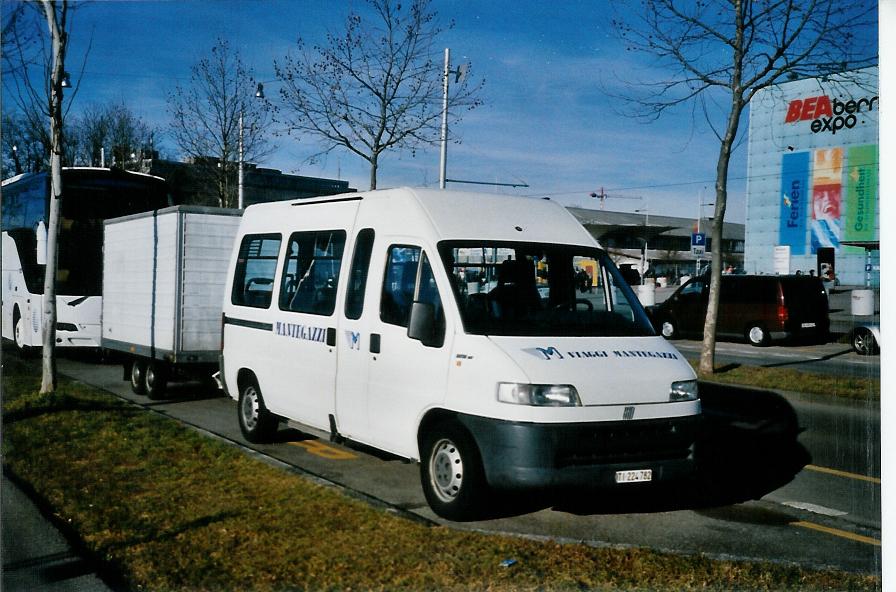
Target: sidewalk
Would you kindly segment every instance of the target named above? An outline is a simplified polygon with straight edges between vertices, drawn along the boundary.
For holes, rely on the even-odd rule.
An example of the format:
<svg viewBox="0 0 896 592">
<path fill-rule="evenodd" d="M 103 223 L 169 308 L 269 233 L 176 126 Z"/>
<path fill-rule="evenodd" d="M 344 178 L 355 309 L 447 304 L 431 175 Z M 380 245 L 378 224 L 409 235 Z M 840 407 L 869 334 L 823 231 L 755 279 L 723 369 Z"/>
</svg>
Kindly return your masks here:
<svg viewBox="0 0 896 592">
<path fill-rule="evenodd" d="M 52 592 L 106 592 L 111 589 L 94 573 L 91 564 L 70 547 L 63 536 L 48 519 L 44 517 L 28 496 L 3 474 L 0 495 L 2 502 L 2 575 L 2 591 L 7 592 L 29 591 L 38 590 Z"/>
</svg>

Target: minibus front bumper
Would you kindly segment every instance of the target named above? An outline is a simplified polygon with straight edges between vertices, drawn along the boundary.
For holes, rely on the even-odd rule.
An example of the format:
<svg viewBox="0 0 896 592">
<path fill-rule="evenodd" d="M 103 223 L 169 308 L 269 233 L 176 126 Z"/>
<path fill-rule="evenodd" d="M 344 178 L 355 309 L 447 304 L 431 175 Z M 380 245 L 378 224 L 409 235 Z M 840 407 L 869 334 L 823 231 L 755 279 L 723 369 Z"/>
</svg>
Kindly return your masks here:
<svg viewBox="0 0 896 592">
<path fill-rule="evenodd" d="M 458 419 L 471 433 L 479 446 L 486 478 L 490 486 L 504 490 L 615 486 L 617 471 L 651 470 L 651 482 L 671 481 L 691 475 L 694 470 L 694 451 L 701 415 L 647 420 L 554 424 L 514 422 L 461 414 Z"/>
</svg>

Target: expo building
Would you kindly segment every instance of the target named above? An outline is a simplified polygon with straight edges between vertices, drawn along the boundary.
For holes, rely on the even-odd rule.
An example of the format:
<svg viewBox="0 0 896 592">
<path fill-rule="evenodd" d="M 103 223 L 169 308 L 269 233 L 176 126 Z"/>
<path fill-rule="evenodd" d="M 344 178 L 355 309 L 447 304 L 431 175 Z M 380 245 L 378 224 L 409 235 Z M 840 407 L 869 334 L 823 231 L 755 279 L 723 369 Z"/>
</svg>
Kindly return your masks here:
<svg viewBox="0 0 896 592">
<path fill-rule="evenodd" d="M 878 69 L 874 67 L 818 78 L 804 79 L 773 86 L 758 92 L 751 102 L 749 123 L 744 266 L 748 273 L 815 273 L 843 284 L 880 286 L 879 251 L 878 118 L 879 114 Z"/>
</svg>

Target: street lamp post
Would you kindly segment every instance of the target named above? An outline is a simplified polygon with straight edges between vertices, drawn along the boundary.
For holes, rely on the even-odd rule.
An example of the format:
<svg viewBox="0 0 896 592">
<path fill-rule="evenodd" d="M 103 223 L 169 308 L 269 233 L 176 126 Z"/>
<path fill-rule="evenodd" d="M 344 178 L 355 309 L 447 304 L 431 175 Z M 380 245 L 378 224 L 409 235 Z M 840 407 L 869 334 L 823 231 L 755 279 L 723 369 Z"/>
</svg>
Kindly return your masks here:
<svg viewBox="0 0 896 592">
<path fill-rule="evenodd" d="M 698 212 L 696 226 L 696 231 L 699 235 L 702 216 L 702 208 L 705 206 L 715 206 L 714 202 L 705 203 L 702 201 L 703 197 L 703 189 L 701 189 L 698 195 Z M 701 255 L 696 255 L 695 272 L 695 276 L 698 276 L 700 271 L 700 266 L 702 259 Z"/>
<path fill-rule="evenodd" d="M 244 206 L 244 119 L 245 103 L 241 101 L 240 106 L 238 125 L 239 126 L 238 133 L 238 208 L 243 210 Z M 258 83 L 255 94 L 255 98 L 263 100 L 265 97 L 262 83 Z"/>
<path fill-rule="evenodd" d="M 449 83 L 449 76 L 453 74 L 455 77 L 455 83 L 459 83 L 465 78 L 468 67 L 468 64 L 461 64 L 453 71 L 450 66 L 450 48 L 445 48 L 444 57 L 442 114 L 440 146 L 440 180 L 439 185 L 440 189 L 446 189 L 447 163 L 447 145 L 448 123 Z"/>
<path fill-rule="evenodd" d="M 642 275 L 642 284 L 646 284 L 646 280 L 645 276 L 649 265 L 647 252 L 648 248 L 649 216 L 649 205 L 641 209 L 635 209 L 636 213 L 645 213 L 644 242 L 643 270 Z"/>
</svg>

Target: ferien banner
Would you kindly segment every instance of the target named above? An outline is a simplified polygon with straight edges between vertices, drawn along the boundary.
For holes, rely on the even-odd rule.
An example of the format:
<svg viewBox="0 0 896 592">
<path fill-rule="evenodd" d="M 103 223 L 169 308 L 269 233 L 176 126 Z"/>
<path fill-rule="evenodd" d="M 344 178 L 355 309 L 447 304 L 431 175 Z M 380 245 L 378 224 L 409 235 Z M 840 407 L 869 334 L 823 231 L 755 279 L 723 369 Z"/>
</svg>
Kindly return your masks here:
<svg viewBox="0 0 896 592">
<path fill-rule="evenodd" d="M 806 241 L 807 203 L 809 199 L 809 166 L 810 152 L 795 152 L 782 154 L 780 205 L 779 245 L 785 245 L 790 247 L 791 254 L 796 255 L 804 254 L 806 250 Z"/>
<path fill-rule="evenodd" d="M 847 155 L 847 189 L 844 231 L 844 240 L 851 241 L 874 240 L 878 238 L 875 234 L 877 203 L 878 179 L 878 145 L 864 145 L 849 148 Z"/>
</svg>

